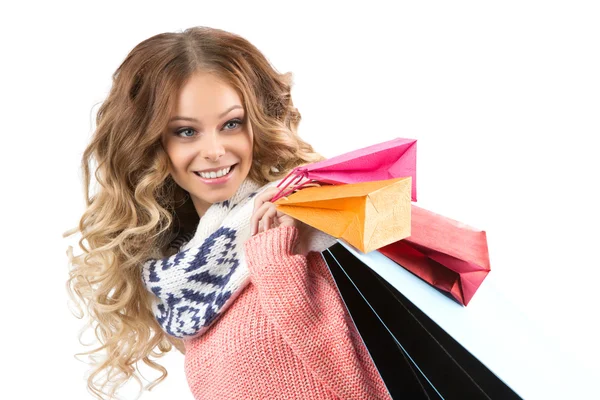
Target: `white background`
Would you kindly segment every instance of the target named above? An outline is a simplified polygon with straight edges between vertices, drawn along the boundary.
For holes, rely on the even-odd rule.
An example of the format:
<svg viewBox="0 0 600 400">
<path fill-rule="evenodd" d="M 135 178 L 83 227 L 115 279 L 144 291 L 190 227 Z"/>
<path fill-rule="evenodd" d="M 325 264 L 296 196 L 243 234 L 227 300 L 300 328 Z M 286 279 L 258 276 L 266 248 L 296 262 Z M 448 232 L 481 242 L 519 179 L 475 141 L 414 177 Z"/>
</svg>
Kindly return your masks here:
<svg viewBox="0 0 600 400">
<path fill-rule="evenodd" d="M 93 129 L 94 114 L 110 87 L 112 74 L 135 44 L 153 35 L 202 24 L 236 32 L 253 42 L 281 72 L 292 71 L 295 77 L 294 100 L 303 116 L 299 133 L 326 157 L 397 137 L 418 138 L 418 203 L 423 207 L 488 231 L 492 271 L 482 287 L 491 285 L 525 315 L 552 352 L 564 354 L 573 371 L 561 384 L 575 385 L 579 371 L 600 375 L 596 360 L 600 357 L 598 314 L 600 197 L 598 191 L 600 112 L 600 11 L 597 1 L 520 1 L 344 2 L 155 2 L 34 2 L 0 5 L 1 182 L 3 302 L 2 334 L 4 375 L 0 398 L 34 398 L 91 399 L 84 386 L 87 367 L 72 356 L 83 349 L 76 337 L 83 324 L 68 311 L 65 284 L 67 278 L 66 247 L 74 242 L 62 239 L 61 233 L 76 225 L 84 207 L 79 168 L 80 157 Z M 162 360 L 169 371 L 168 379 L 141 399 L 191 399 L 183 374 L 183 356 L 174 352 Z M 532 389 L 526 398 L 542 398 Z M 600 398 L 595 392 L 585 398 Z M 502 350 L 510 353 L 510 343 Z"/>
</svg>

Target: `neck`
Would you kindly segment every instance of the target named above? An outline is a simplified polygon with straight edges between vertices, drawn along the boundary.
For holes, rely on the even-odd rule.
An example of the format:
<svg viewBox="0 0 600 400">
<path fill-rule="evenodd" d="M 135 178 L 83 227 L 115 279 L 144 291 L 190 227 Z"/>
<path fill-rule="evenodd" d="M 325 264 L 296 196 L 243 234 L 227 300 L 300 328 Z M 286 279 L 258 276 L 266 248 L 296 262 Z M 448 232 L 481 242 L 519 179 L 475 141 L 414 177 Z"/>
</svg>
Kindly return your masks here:
<svg viewBox="0 0 600 400">
<path fill-rule="evenodd" d="M 212 204 L 204 201 L 195 197 L 192 197 L 192 201 L 195 209 L 197 213 L 200 218 L 205 214 L 208 209 Z"/>
</svg>

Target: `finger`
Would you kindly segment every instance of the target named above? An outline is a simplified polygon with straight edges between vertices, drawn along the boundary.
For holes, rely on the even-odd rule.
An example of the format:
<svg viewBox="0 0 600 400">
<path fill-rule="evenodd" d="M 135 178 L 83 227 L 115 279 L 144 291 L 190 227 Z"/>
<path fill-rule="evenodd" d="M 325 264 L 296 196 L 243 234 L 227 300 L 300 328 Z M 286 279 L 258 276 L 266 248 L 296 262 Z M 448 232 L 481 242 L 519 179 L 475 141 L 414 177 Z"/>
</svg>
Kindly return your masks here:
<svg viewBox="0 0 600 400">
<path fill-rule="evenodd" d="M 254 212 L 250 220 L 251 232 L 252 236 L 261 231 L 261 226 L 260 228 L 259 223 L 264 215 L 273 205 L 273 204 L 269 202 L 265 202 L 258 207 Z"/>
<path fill-rule="evenodd" d="M 260 219 L 261 215 L 258 214 L 258 211 L 262 206 L 268 199 L 264 192 L 262 192 L 255 197 L 252 215 L 250 222 L 251 228 L 251 235 L 257 234 L 258 230 L 258 222 Z"/>
<path fill-rule="evenodd" d="M 279 191 L 280 189 L 276 187 L 269 187 L 256 196 L 254 202 L 254 210 L 256 210 L 264 203 L 271 200 Z"/>
<path fill-rule="evenodd" d="M 256 233 L 258 228 L 257 223 L 258 225 L 258 221 L 256 215 L 257 214 L 253 214 L 250 220 L 251 237 L 252 235 L 253 237 Z"/>
<path fill-rule="evenodd" d="M 272 203 L 267 202 L 263 204 L 257 212 L 257 217 L 258 221 L 257 228 L 257 232 L 264 232 L 272 227 L 272 220 L 276 215 L 276 210 Z"/>
<path fill-rule="evenodd" d="M 262 232 L 262 221 L 258 221 L 257 230 L 256 228 L 256 233 L 258 233 Z"/>
<path fill-rule="evenodd" d="M 292 217 L 277 210 L 277 214 L 275 219 L 278 221 L 278 225 L 290 226 L 294 226 L 299 227 L 299 225 L 300 221 Z"/>
<path fill-rule="evenodd" d="M 271 226 L 272 228 L 276 228 L 280 226 L 280 221 L 276 214 L 275 216 L 272 220 L 272 224 Z"/>
<path fill-rule="evenodd" d="M 257 234 L 258 230 L 258 222 L 262 215 L 258 215 L 258 210 L 262 207 L 264 203 L 268 202 L 279 192 L 279 188 L 275 187 L 269 187 L 264 190 L 255 197 L 254 202 L 253 215 L 250 220 L 251 230 L 251 235 Z"/>
<path fill-rule="evenodd" d="M 273 193 L 277 193 L 280 189 L 276 187 L 268 187 L 261 192 L 255 196 L 255 204 L 257 200 L 258 201 L 263 200 L 263 202 L 269 200 L 269 197 L 272 197 Z"/>
<path fill-rule="evenodd" d="M 264 204 L 269 204 L 271 205 L 264 214 L 261 220 L 261 227 L 263 232 L 265 232 L 271 228 L 272 226 L 272 220 L 276 215 L 277 210 L 276 209 L 272 204 L 273 203 L 266 203 Z"/>
<path fill-rule="evenodd" d="M 259 230 L 259 226 L 260 220 L 261 219 L 264 212 L 260 212 L 260 207 L 259 209 L 254 211 L 252 216 L 250 220 L 251 234 L 252 236 L 256 234 Z"/>
</svg>

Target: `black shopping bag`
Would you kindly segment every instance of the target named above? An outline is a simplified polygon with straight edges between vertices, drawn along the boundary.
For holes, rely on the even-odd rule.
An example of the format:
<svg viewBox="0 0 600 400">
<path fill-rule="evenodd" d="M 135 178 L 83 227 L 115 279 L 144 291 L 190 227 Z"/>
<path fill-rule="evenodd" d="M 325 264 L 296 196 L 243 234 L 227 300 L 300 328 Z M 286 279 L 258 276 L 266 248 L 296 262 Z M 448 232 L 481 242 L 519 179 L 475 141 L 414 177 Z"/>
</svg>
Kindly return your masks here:
<svg viewBox="0 0 600 400">
<path fill-rule="evenodd" d="M 339 242 L 322 253 L 349 312 L 393 399 L 504 399 L 509 400 L 521 398 L 477 359 L 391 285 L 353 255 Z"/>
</svg>

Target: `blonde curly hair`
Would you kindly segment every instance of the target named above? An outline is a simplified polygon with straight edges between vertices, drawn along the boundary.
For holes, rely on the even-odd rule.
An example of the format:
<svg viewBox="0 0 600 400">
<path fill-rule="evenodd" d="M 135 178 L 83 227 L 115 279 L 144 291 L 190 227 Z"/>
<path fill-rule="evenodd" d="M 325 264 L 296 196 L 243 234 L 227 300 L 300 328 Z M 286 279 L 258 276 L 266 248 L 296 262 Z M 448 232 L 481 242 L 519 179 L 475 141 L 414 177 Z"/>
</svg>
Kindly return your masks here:
<svg viewBox="0 0 600 400">
<path fill-rule="evenodd" d="M 64 233 L 65 237 L 79 233 L 81 254 L 75 256 L 70 245 L 67 252 L 71 266 L 66 288 L 77 309 L 76 316 L 82 319 L 88 313 L 89 324 L 101 346 L 77 355 L 89 355 L 94 361 L 87 382 L 89 390 L 99 399 L 114 398 L 118 389 L 132 378 L 142 386 L 138 366 L 141 361 L 162 374 L 148 386 L 149 391 L 167 377 L 166 369 L 153 360 L 172 350 L 173 346 L 184 352 L 181 341 L 169 336 L 160 328 L 151 311 L 150 296 L 141 282 L 140 267 L 146 259 L 166 256 L 168 244 L 183 230 L 196 228 L 199 218 L 189 197 L 170 177 L 168 157 L 161 145 L 160 138 L 174 109 L 178 92 L 196 71 L 212 72 L 238 90 L 254 132 L 253 163 L 248 177 L 262 184 L 279 179 L 296 166 L 324 159 L 297 135 L 297 129 L 301 116 L 291 100 L 291 73 L 279 74 L 258 49 L 242 37 L 222 30 L 204 27 L 194 27 L 181 32 L 158 34 L 136 45 L 115 72 L 111 89 L 97 113 L 95 132 L 82 157 L 82 163 L 86 208 L 77 227 Z M 99 185 L 92 194 L 91 182 L 92 172 Z"/>
</svg>

